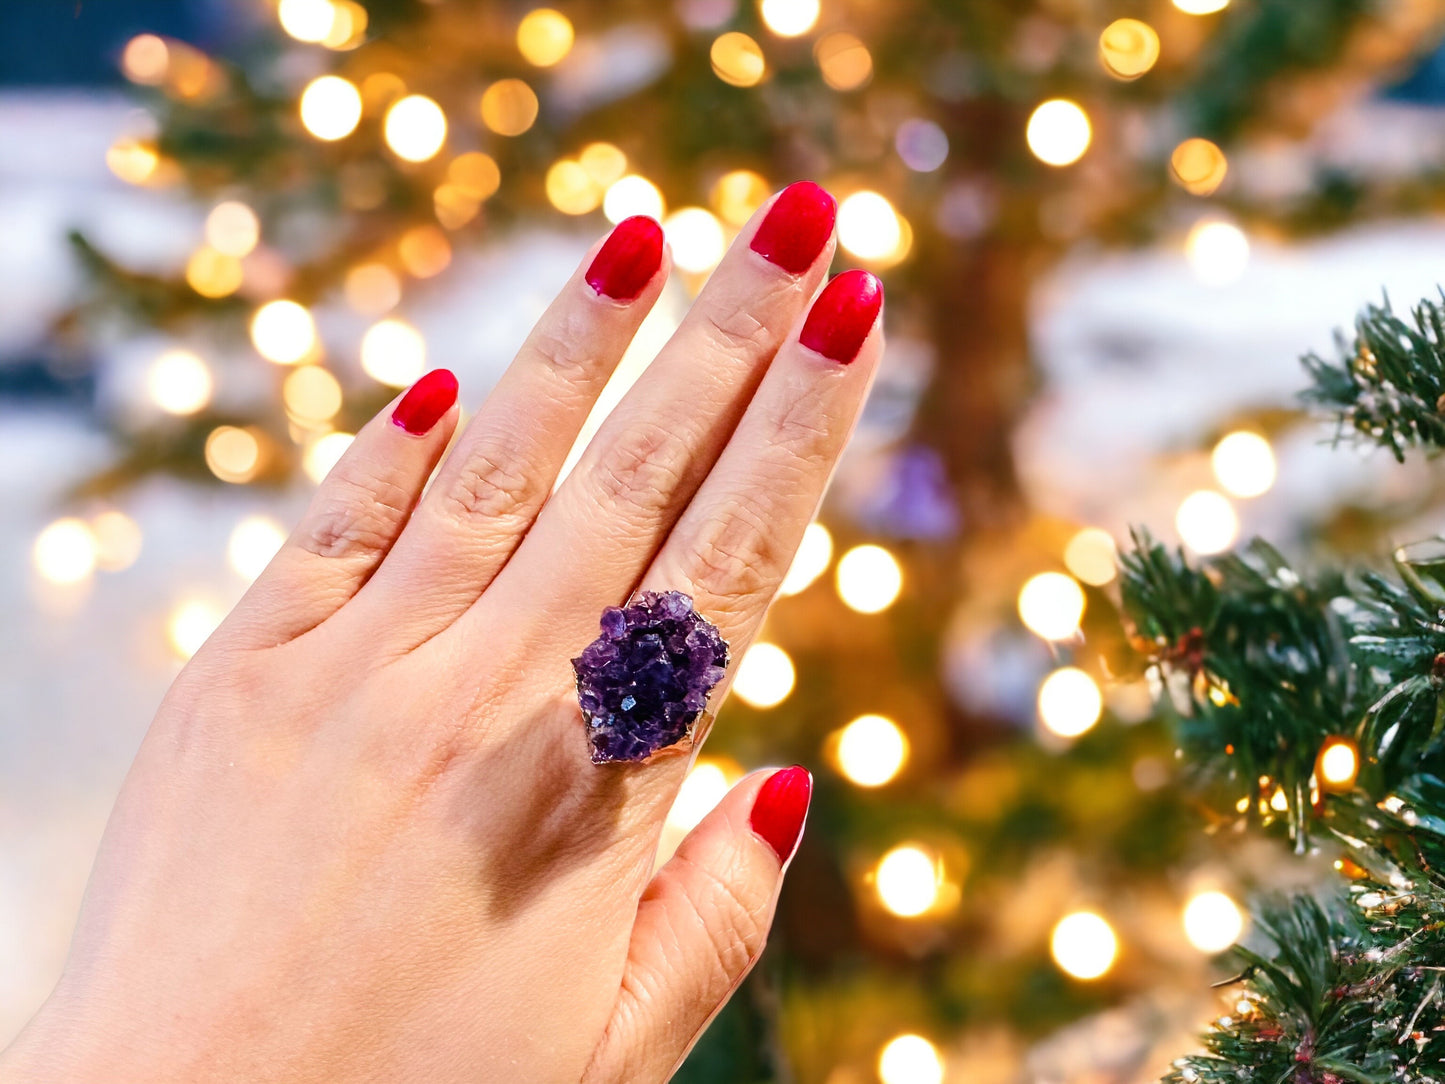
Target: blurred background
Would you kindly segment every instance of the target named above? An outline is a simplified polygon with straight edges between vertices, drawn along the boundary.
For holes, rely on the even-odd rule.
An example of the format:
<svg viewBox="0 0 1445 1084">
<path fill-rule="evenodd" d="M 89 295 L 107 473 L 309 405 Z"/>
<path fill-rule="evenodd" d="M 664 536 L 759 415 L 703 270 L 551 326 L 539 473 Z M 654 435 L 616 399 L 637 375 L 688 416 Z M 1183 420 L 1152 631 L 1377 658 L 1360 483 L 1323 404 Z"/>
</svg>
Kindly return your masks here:
<svg viewBox="0 0 1445 1084">
<path fill-rule="evenodd" d="M 1301 552 L 1379 552 L 1395 536 L 1434 527 L 1445 489 L 1417 465 L 1329 452 L 1328 434 L 1296 408 L 1302 352 L 1336 352 L 1334 332 L 1383 292 L 1401 304 L 1435 293 L 1445 246 L 1445 2 L 1421 0 L 597 0 L 7 0 L 0 8 L 0 587 L 0 1044 L 20 1027 L 55 981 L 105 816 L 151 714 L 173 676 L 264 564 L 358 424 L 432 364 L 455 368 L 474 407 L 592 239 L 630 213 L 662 218 L 678 269 L 598 413 L 645 367 L 737 230 L 772 190 L 814 177 L 839 197 L 839 264 L 874 268 L 888 284 L 888 355 L 859 434 L 667 827 L 665 852 L 746 769 L 797 761 L 815 768 L 818 794 L 767 957 L 679 1074 L 687 1082 L 835 1084 L 1118 1084 L 1156 1079 L 1222 1011 L 1217 953 L 1250 934 L 1242 904 L 1253 891 L 1310 884 L 1320 873 L 1184 786 L 1149 677 L 1110 663 L 1115 547 L 1138 522 L 1202 555 L 1260 531 Z"/>
</svg>

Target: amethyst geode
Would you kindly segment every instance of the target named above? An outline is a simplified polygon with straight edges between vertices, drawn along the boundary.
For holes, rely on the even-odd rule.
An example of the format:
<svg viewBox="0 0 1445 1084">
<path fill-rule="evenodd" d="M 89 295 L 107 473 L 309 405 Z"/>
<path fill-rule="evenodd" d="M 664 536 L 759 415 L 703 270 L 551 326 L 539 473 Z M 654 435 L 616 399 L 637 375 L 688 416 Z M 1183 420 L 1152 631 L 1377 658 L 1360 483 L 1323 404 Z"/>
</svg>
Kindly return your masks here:
<svg viewBox="0 0 1445 1084">
<path fill-rule="evenodd" d="M 717 628 L 696 612 L 691 598 L 680 591 L 642 592 L 626 608 L 608 607 L 601 616 L 602 635 L 572 661 L 594 763 L 640 761 L 690 735 L 713 687 L 724 677 L 729 651 Z"/>
</svg>

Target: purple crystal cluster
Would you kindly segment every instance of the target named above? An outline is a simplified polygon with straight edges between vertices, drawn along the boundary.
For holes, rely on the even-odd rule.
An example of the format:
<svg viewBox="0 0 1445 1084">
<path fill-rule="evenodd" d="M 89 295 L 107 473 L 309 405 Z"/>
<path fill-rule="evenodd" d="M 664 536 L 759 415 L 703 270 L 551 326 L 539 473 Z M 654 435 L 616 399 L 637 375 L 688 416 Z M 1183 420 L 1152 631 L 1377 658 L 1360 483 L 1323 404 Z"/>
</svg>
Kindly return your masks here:
<svg viewBox="0 0 1445 1084">
<path fill-rule="evenodd" d="M 729 651 L 717 628 L 696 612 L 691 598 L 680 591 L 643 592 L 626 608 L 605 608 L 600 621 L 602 634 L 571 661 L 576 675 L 579 701 L 587 726 L 593 762 L 638 761 L 687 737 L 705 706 L 709 692 L 724 677 Z"/>
</svg>

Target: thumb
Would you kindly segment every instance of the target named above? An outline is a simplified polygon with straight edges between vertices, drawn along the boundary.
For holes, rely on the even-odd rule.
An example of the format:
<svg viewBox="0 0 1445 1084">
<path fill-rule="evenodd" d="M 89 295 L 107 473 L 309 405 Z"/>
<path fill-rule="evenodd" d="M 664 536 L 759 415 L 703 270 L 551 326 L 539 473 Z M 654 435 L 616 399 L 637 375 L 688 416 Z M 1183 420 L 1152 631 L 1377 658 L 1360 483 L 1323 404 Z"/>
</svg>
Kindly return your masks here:
<svg viewBox="0 0 1445 1084">
<path fill-rule="evenodd" d="M 812 779 L 807 769 L 796 767 L 747 776 L 686 836 L 671 859 L 658 870 L 641 898 L 617 1002 L 605 1033 L 584 1077 L 584 1084 L 660 1084 L 670 1078 L 703 1030 L 762 954 L 785 868 L 800 838 L 811 795 Z"/>
</svg>

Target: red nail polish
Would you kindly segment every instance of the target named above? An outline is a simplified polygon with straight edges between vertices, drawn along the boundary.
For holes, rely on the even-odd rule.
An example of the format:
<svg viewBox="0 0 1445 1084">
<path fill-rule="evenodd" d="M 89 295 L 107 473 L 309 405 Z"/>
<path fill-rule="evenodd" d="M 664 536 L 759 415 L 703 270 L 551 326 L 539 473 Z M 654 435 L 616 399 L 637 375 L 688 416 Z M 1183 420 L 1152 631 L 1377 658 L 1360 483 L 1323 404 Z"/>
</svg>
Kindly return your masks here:
<svg viewBox="0 0 1445 1084">
<path fill-rule="evenodd" d="M 755 834 L 767 842 L 777 855 L 780 862 L 786 862 L 792 855 L 800 837 L 811 797 L 812 775 L 802 766 L 794 766 L 775 772 L 763 785 L 758 792 L 750 817 L 750 825 Z"/>
<path fill-rule="evenodd" d="M 647 216 L 640 215 L 628 218 L 617 225 L 595 257 L 586 274 L 586 281 L 598 294 L 622 301 L 630 301 L 640 294 L 660 267 L 663 250 L 663 232 L 659 222 Z"/>
<path fill-rule="evenodd" d="M 412 386 L 393 410 L 391 422 L 413 435 L 422 435 L 428 432 L 447 412 L 457 400 L 458 382 L 454 374 L 446 369 L 438 369 L 427 373 Z"/>
<path fill-rule="evenodd" d="M 836 202 L 826 190 L 811 181 L 799 181 L 782 190 L 759 226 L 750 246 L 753 250 L 790 273 L 799 273 L 808 269 L 823 250 L 833 230 L 836 214 Z"/>
<path fill-rule="evenodd" d="M 878 317 L 883 301 L 883 287 L 877 277 L 865 271 L 854 269 L 839 274 L 830 281 L 813 304 L 800 335 L 801 344 L 845 365 L 855 359 Z"/>
</svg>

